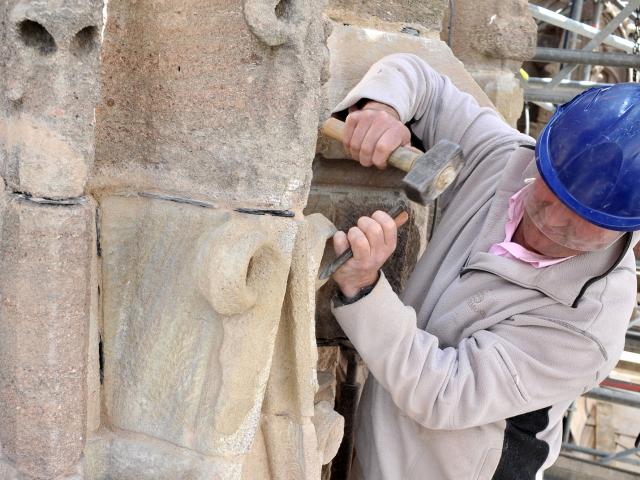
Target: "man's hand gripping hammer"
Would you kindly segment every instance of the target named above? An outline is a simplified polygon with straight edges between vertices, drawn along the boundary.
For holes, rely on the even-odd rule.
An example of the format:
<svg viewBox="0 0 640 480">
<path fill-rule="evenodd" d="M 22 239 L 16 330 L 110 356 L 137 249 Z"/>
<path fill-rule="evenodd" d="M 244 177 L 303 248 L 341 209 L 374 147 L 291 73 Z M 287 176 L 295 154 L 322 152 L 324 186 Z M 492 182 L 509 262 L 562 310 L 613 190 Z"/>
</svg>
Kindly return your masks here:
<svg viewBox="0 0 640 480">
<path fill-rule="evenodd" d="M 462 150 L 458 144 L 445 140 L 440 140 L 435 146 L 424 153 L 412 149 L 400 147 L 393 151 L 388 160 L 389 164 L 408 173 L 403 179 L 403 188 L 408 198 L 420 204 L 425 205 L 434 200 L 454 181 L 463 164 Z M 321 126 L 321 131 L 325 136 L 342 142 L 344 134 L 345 124 L 334 118 L 330 118 Z M 320 272 L 319 279 L 323 280 L 328 278 L 353 256 L 350 248 Z M 396 207 L 388 213 L 395 219 L 397 227 L 403 225 L 409 217 L 400 207 Z"/>
<path fill-rule="evenodd" d="M 388 160 L 389 164 L 407 173 L 403 179 L 403 187 L 407 197 L 415 202 L 425 205 L 434 200 L 454 181 L 463 164 L 462 150 L 459 145 L 447 140 L 440 140 L 435 146 L 424 153 L 404 147 L 399 147 L 392 152 Z M 321 126 L 321 131 L 325 136 L 343 142 L 345 123 L 331 117 Z"/>
</svg>

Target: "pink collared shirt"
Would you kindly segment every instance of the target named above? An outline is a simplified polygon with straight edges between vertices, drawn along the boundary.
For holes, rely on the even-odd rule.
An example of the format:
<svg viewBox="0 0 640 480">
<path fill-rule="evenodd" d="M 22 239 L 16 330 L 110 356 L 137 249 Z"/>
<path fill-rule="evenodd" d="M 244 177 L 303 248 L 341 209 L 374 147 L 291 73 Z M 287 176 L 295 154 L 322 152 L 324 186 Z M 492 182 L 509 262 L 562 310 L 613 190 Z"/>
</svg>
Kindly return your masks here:
<svg viewBox="0 0 640 480">
<path fill-rule="evenodd" d="M 523 217 L 524 211 L 524 195 L 528 185 L 527 185 L 513 195 L 509 200 L 509 204 L 507 216 L 507 222 L 505 226 L 505 239 L 503 242 L 494 244 L 489 248 L 489 253 L 500 256 L 525 262 L 531 265 L 535 268 L 542 268 L 562 262 L 573 257 L 556 258 L 544 256 L 530 251 L 519 244 L 511 241 L 514 233 Z"/>
</svg>

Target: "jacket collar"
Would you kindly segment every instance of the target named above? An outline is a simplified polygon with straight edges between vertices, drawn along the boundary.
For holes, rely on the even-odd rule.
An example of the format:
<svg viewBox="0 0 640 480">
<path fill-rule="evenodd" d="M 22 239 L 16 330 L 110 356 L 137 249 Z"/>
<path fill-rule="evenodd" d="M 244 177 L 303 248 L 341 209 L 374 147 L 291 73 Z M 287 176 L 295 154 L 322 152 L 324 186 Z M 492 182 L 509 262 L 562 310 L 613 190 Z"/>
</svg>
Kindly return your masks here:
<svg viewBox="0 0 640 480">
<path fill-rule="evenodd" d="M 631 235 L 624 236 L 612 246 L 603 251 L 581 254 L 553 266 L 537 269 L 523 262 L 493 255 L 488 253 L 490 246 L 504 240 L 504 230 L 507 219 L 508 202 L 510 197 L 524 186 L 524 179 L 531 174 L 525 171 L 534 157 L 534 152 L 526 148 L 518 148 L 512 155 L 499 183 L 486 219 L 478 239 L 474 245 L 469 260 L 462 273 L 473 270 L 480 270 L 492 273 L 522 287 L 534 289 L 563 304 L 575 307 L 587 286 L 605 275 L 622 260 L 625 254 L 629 253 L 629 246 L 634 243 L 631 239 Z M 633 235 L 634 242 L 639 237 Z"/>
</svg>

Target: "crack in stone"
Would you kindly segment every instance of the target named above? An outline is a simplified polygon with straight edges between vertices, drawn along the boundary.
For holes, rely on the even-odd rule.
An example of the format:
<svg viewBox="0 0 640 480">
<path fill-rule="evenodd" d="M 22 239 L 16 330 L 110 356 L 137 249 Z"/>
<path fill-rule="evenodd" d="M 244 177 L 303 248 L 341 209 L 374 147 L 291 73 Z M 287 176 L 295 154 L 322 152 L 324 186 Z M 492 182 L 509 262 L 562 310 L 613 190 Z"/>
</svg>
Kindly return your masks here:
<svg viewBox="0 0 640 480">
<path fill-rule="evenodd" d="M 86 196 L 76 197 L 72 197 L 61 199 L 57 199 L 45 197 L 35 197 L 30 194 L 26 192 L 13 191 L 9 193 L 12 193 L 17 197 L 28 201 L 40 204 L 61 206 L 78 205 L 82 205 L 86 203 Z"/>
</svg>

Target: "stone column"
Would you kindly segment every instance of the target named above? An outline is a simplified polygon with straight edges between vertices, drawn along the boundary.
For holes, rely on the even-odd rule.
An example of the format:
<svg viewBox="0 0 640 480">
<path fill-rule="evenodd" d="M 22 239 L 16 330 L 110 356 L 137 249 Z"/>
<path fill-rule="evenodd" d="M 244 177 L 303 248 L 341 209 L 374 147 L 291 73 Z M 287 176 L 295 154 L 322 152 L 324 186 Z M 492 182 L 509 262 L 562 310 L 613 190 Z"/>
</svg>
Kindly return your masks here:
<svg viewBox="0 0 640 480">
<path fill-rule="evenodd" d="M 0 248 L 0 472 L 9 472 L 5 478 L 36 479 L 81 478 L 80 462 L 86 435 L 88 378 L 88 351 L 92 296 L 96 291 L 92 274 L 95 255 L 95 203 L 84 194 L 87 177 L 93 163 L 94 106 L 99 92 L 98 71 L 102 2 L 97 0 L 39 1 L 9 1 L 1 3 L 0 64 L 3 79 L 0 100 L 0 169 L 3 179 Z"/>
<path fill-rule="evenodd" d="M 451 33 L 452 48 L 455 54 L 464 64 L 473 77 L 483 89 L 509 124 L 515 126 L 523 108 L 523 91 L 520 85 L 519 69 L 524 61 L 534 56 L 537 39 L 537 27 L 527 8 L 528 1 L 522 0 L 484 0 L 479 2 L 471 0 L 456 0 Z M 447 29 L 443 29 L 443 38 L 447 38 Z"/>
<path fill-rule="evenodd" d="M 315 346 L 308 280 L 316 277 L 319 258 L 305 256 L 306 248 L 324 244 L 327 232 L 310 230 L 302 213 L 309 193 L 319 114 L 322 76 L 328 67 L 322 0 L 203 0 L 139 2 L 109 0 L 103 52 L 103 96 L 97 111 L 96 163 L 89 187 L 99 201 L 103 283 L 104 400 L 103 428 L 92 436 L 85 452 L 88 479 L 155 480 L 160 478 L 227 479 L 256 478 L 310 479 L 320 475 L 321 459 L 334 448 L 337 416 L 314 410 L 315 374 Z M 315 416 L 324 418 L 316 429 Z"/>
</svg>

